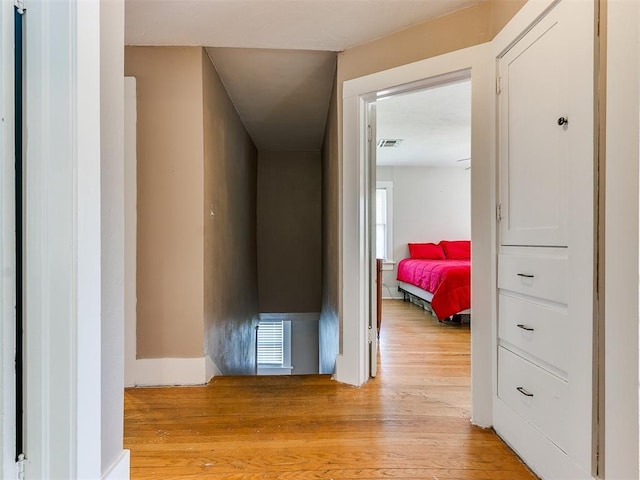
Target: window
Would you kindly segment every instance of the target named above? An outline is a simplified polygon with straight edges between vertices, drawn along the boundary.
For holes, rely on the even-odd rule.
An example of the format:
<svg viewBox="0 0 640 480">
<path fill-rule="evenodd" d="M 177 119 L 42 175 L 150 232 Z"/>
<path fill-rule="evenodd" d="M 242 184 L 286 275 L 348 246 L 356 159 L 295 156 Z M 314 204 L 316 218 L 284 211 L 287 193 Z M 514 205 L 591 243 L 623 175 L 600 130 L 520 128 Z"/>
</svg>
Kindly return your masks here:
<svg viewBox="0 0 640 480">
<path fill-rule="evenodd" d="M 375 214 L 376 219 L 375 232 L 375 241 L 376 257 L 384 260 L 391 263 L 393 256 L 393 224 L 392 220 L 393 216 L 393 182 L 385 181 L 378 181 L 376 187 Z"/>
</svg>

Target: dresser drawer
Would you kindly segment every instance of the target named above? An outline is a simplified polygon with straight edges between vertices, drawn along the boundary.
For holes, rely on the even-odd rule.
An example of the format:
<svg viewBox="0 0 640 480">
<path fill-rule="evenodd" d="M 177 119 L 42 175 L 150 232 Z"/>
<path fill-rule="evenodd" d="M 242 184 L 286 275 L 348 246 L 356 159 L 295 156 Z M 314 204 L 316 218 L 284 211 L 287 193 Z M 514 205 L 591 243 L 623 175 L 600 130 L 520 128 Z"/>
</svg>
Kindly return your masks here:
<svg viewBox="0 0 640 480">
<path fill-rule="evenodd" d="M 499 337 L 504 340 L 562 371 L 567 372 L 567 351 L 569 328 L 567 310 L 561 307 L 555 308 L 524 299 L 501 293 L 499 297 Z"/>
<path fill-rule="evenodd" d="M 556 257 L 539 255 L 509 254 L 500 254 L 498 268 L 498 288 L 503 289 L 563 304 L 567 304 L 568 258 L 560 256 Z"/>
<path fill-rule="evenodd" d="M 567 439 L 572 434 L 567 421 L 569 409 L 567 383 L 524 359 L 499 346 L 498 373 L 498 396 L 517 413 L 527 420 L 563 450 L 567 447 Z"/>
</svg>

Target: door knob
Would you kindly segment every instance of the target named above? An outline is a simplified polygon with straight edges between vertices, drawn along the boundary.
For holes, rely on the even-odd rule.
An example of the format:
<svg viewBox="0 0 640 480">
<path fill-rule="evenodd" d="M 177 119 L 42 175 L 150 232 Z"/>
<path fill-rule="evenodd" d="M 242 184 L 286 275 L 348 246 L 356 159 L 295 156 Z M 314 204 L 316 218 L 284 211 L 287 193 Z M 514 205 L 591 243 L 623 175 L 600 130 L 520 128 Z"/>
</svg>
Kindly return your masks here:
<svg viewBox="0 0 640 480">
<path fill-rule="evenodd" d="M 560 126 L 564 126 L 562 125 L 568 124 L 568 118 L 564 117 L 560 117 L 557 121 L 557 124 Z"/>
</svg>

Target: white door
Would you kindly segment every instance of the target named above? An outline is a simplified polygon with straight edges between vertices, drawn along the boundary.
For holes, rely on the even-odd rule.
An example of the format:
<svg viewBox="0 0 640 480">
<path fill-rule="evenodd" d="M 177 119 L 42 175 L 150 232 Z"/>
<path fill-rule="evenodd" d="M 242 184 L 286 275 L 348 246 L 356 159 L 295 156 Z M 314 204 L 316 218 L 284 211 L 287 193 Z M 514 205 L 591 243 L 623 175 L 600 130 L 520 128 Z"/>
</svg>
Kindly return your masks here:
<svg viewBox="0 0 640 480">
<path fill-rule="evenodd" d="M 367 151 L 368 149 L 367 161 L 367 171 L 368 193 L 367 218 L 369 225 L 367 239 L 368 245 L 366 250 L 369 254 L 369 267 L 368 272 L 370 289 L 369 290 L 369 299 L 370 311 L 368 325 L 368 341 L 369 373 L 370 377 L 375 377 L 377 373 L 377 316 L 378 312 L 377 295 L 376 242 L 376 212 L 375 208 L 376 204 L 376 104 L 371 102 L 368 106 Z"/>
<path fill-rule="evenodd" d="M 571 187 L 571 175 L 578 159 L 572 158 L 571 144 L 579 139 L 592 138 L 592 123 L 588 117 L 589 109 L 583 100 L 582 83 L 589 83 L 592 72 L 588 65 L 580 64 L 581 57 L 574 54 L 577 43 L 571 24 L 562 21 L 562 12 L 558 11 L 548 16 L 531 32 L 506 53 L 499 62 L 500 129 L 501 207 L 501 245 L 568 246 L 568 191 Z"/>
<path fill-rule="evenodd" d="M 498 388 L 494 422 L 496 430 L 542 478 L 591 478 L 593 451 L 593 345 L 594 239 L 595 221 L 594 198 L 594 2 L 562 0 L 498 60 L 500 214 L 500 249 L 498 263 Z"/>
</svg>

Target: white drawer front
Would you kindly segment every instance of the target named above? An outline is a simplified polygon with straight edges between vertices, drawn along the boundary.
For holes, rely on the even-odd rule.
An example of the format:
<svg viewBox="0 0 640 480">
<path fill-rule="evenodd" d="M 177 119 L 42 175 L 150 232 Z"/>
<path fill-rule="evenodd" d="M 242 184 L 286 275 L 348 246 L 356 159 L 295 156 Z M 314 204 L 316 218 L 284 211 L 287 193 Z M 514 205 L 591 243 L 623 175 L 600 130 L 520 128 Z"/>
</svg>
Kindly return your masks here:
<svg viewBox="0 0 640 480">
<path fill-rule="evenodd" d="M 567 419 L 570 406 L 568 400 L 568 384 L 535 365 L 510 352 L 501 346 L 499 350 L 498 373 L 498 396 L 519 414 L 531 423 L 552 441 L 562 449 L 566 451 L 567 439 L 571 434 Z"/>
<path fill-rule="evenodd" d="M 567 349 L 569 330 L 567 309 L 549 307 L 535 302 L 500 293 L 499 298 L 499 334 L 500 338 L 553 366 L 567 373 L 567 357 L 569 353 Z"/>
<path fill-rule="evenodd" d="M 556 257 L 532 255 L 508 254 L 500 254 L 498 269 L 498 288 L 507 290 L 567 305 L 568 257 Z"/>
</svg>

